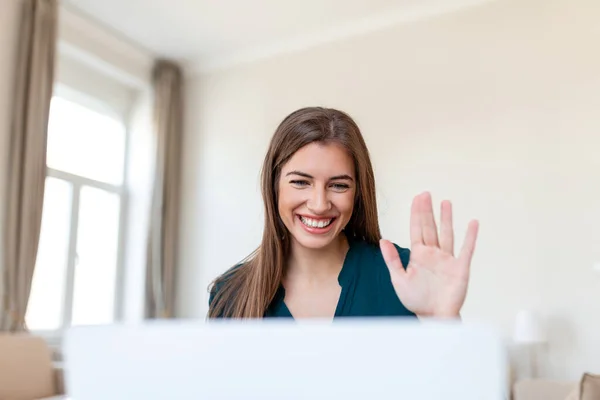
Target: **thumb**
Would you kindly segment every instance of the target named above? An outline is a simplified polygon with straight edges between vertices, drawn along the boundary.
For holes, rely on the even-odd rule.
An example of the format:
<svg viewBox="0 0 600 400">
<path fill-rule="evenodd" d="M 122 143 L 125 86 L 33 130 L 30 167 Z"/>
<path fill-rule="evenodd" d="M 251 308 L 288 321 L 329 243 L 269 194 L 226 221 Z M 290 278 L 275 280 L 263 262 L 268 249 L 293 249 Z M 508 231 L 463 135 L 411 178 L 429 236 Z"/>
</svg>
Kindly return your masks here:
<svg viewBox="0 0 600 400">
<path fill-rule="evenodd" d="M 402 263 L 398 252 L 394 244 L 387 240 L 382 239 L 380 242 L 380 246 L 384 260 L 390 272 L 391 277 L 393 281 L 400 283 L 405 283 L 408 275 Z"/>
</svg>

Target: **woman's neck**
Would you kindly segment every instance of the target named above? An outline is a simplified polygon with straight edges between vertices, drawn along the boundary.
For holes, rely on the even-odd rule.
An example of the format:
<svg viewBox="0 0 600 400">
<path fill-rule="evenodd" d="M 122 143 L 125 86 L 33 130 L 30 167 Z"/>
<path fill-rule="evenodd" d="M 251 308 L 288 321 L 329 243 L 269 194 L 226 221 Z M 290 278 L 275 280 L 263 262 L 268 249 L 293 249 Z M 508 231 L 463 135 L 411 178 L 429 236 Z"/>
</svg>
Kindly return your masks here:
<svg viewBox="0 0 600 400">
<path fill-rule="evenodd" d="M 288 262 L 286 274 L 286 279 L 297 278 L 314 282 L 329 279 L 333 276 L 337 277 L 341 271 L 349 246 L 346 236 L 342 233 L 331 243 L 327 247 L 319 249 L 312 249 L 304 247 L 292 239 L 291 253 Z"/>
</svg>

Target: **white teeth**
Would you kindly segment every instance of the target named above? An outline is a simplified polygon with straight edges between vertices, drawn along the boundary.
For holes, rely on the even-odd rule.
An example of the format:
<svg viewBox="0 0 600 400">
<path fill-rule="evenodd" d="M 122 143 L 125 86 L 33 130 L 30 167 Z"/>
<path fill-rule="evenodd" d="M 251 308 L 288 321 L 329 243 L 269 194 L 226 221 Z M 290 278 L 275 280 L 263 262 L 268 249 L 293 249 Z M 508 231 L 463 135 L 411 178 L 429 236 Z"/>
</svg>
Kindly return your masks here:
<svg viewBox="0 0 600 400">
<path fill-rule="evenodd" d="M 323 228 L 329 225 L 333 220 L 334 219 L 324 220 L 316 220 L 308 218 L 301 216 L 300 218 L 301 220 L 306 226 L 316 228 Z"/>
</svg>

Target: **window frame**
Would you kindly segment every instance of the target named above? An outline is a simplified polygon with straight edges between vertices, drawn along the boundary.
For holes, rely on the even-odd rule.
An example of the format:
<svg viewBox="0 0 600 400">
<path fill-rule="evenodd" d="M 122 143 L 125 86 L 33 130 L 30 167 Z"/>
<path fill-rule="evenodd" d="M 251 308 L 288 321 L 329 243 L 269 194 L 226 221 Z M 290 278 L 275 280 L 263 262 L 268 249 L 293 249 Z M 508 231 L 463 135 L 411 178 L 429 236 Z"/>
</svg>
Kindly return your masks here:
<svg viewBox="0 0 600 400">
<path fill-rule="evenodd" d="M 81 190 L 84 186 L 102 190 L 118 196 L 119 200 L 119 217 L 117 239 L 117 253 L 113 318 L 113 323 L 122 322 L 124 315 L 125 266 L 127 230 L 127 223 L 129 216 L 128 169 L 131 136 L 130 132 L 129 115 L 120 113 L 100 98 L 95 98 L 90 94 L 79 91 L 75 88 L 57 82 L 53 92 L 53 97 L 59 97 L 94 111 L 119 120 L 123 123 L 125 130 L 124 162 L 123 179 L 121 184 L 111 184 L 46 166 L 46 178 L 50 177 L 66 182 L 71 185 L 70 217 L 65 285 L 62 301 L 62 316 L 58 330 L 30 330 L 35 334 L 45 338 L 50 345 L 60 346 L 64 333 L 72 326 L 73 299 L 75 288 L 75 282 L 77 239 L 79 220 L 79 210 Z"/>
</svg>

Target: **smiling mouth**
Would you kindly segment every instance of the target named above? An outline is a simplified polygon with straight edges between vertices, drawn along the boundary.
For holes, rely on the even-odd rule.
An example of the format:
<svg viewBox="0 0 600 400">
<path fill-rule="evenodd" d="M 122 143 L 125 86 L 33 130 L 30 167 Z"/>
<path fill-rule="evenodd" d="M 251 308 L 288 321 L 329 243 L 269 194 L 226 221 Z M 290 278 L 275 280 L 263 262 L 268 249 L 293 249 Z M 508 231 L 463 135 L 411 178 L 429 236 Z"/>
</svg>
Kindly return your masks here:
<svg viewBox="0 0 600 400">
<path fill-rule="evenodd" d="M 310 228 L 322 229 L 327 227 L 337 218 L 323 219 L 314 219 L 302 216 L 299 216 L 300 221 L 306 226 Z"/>
</svg>

